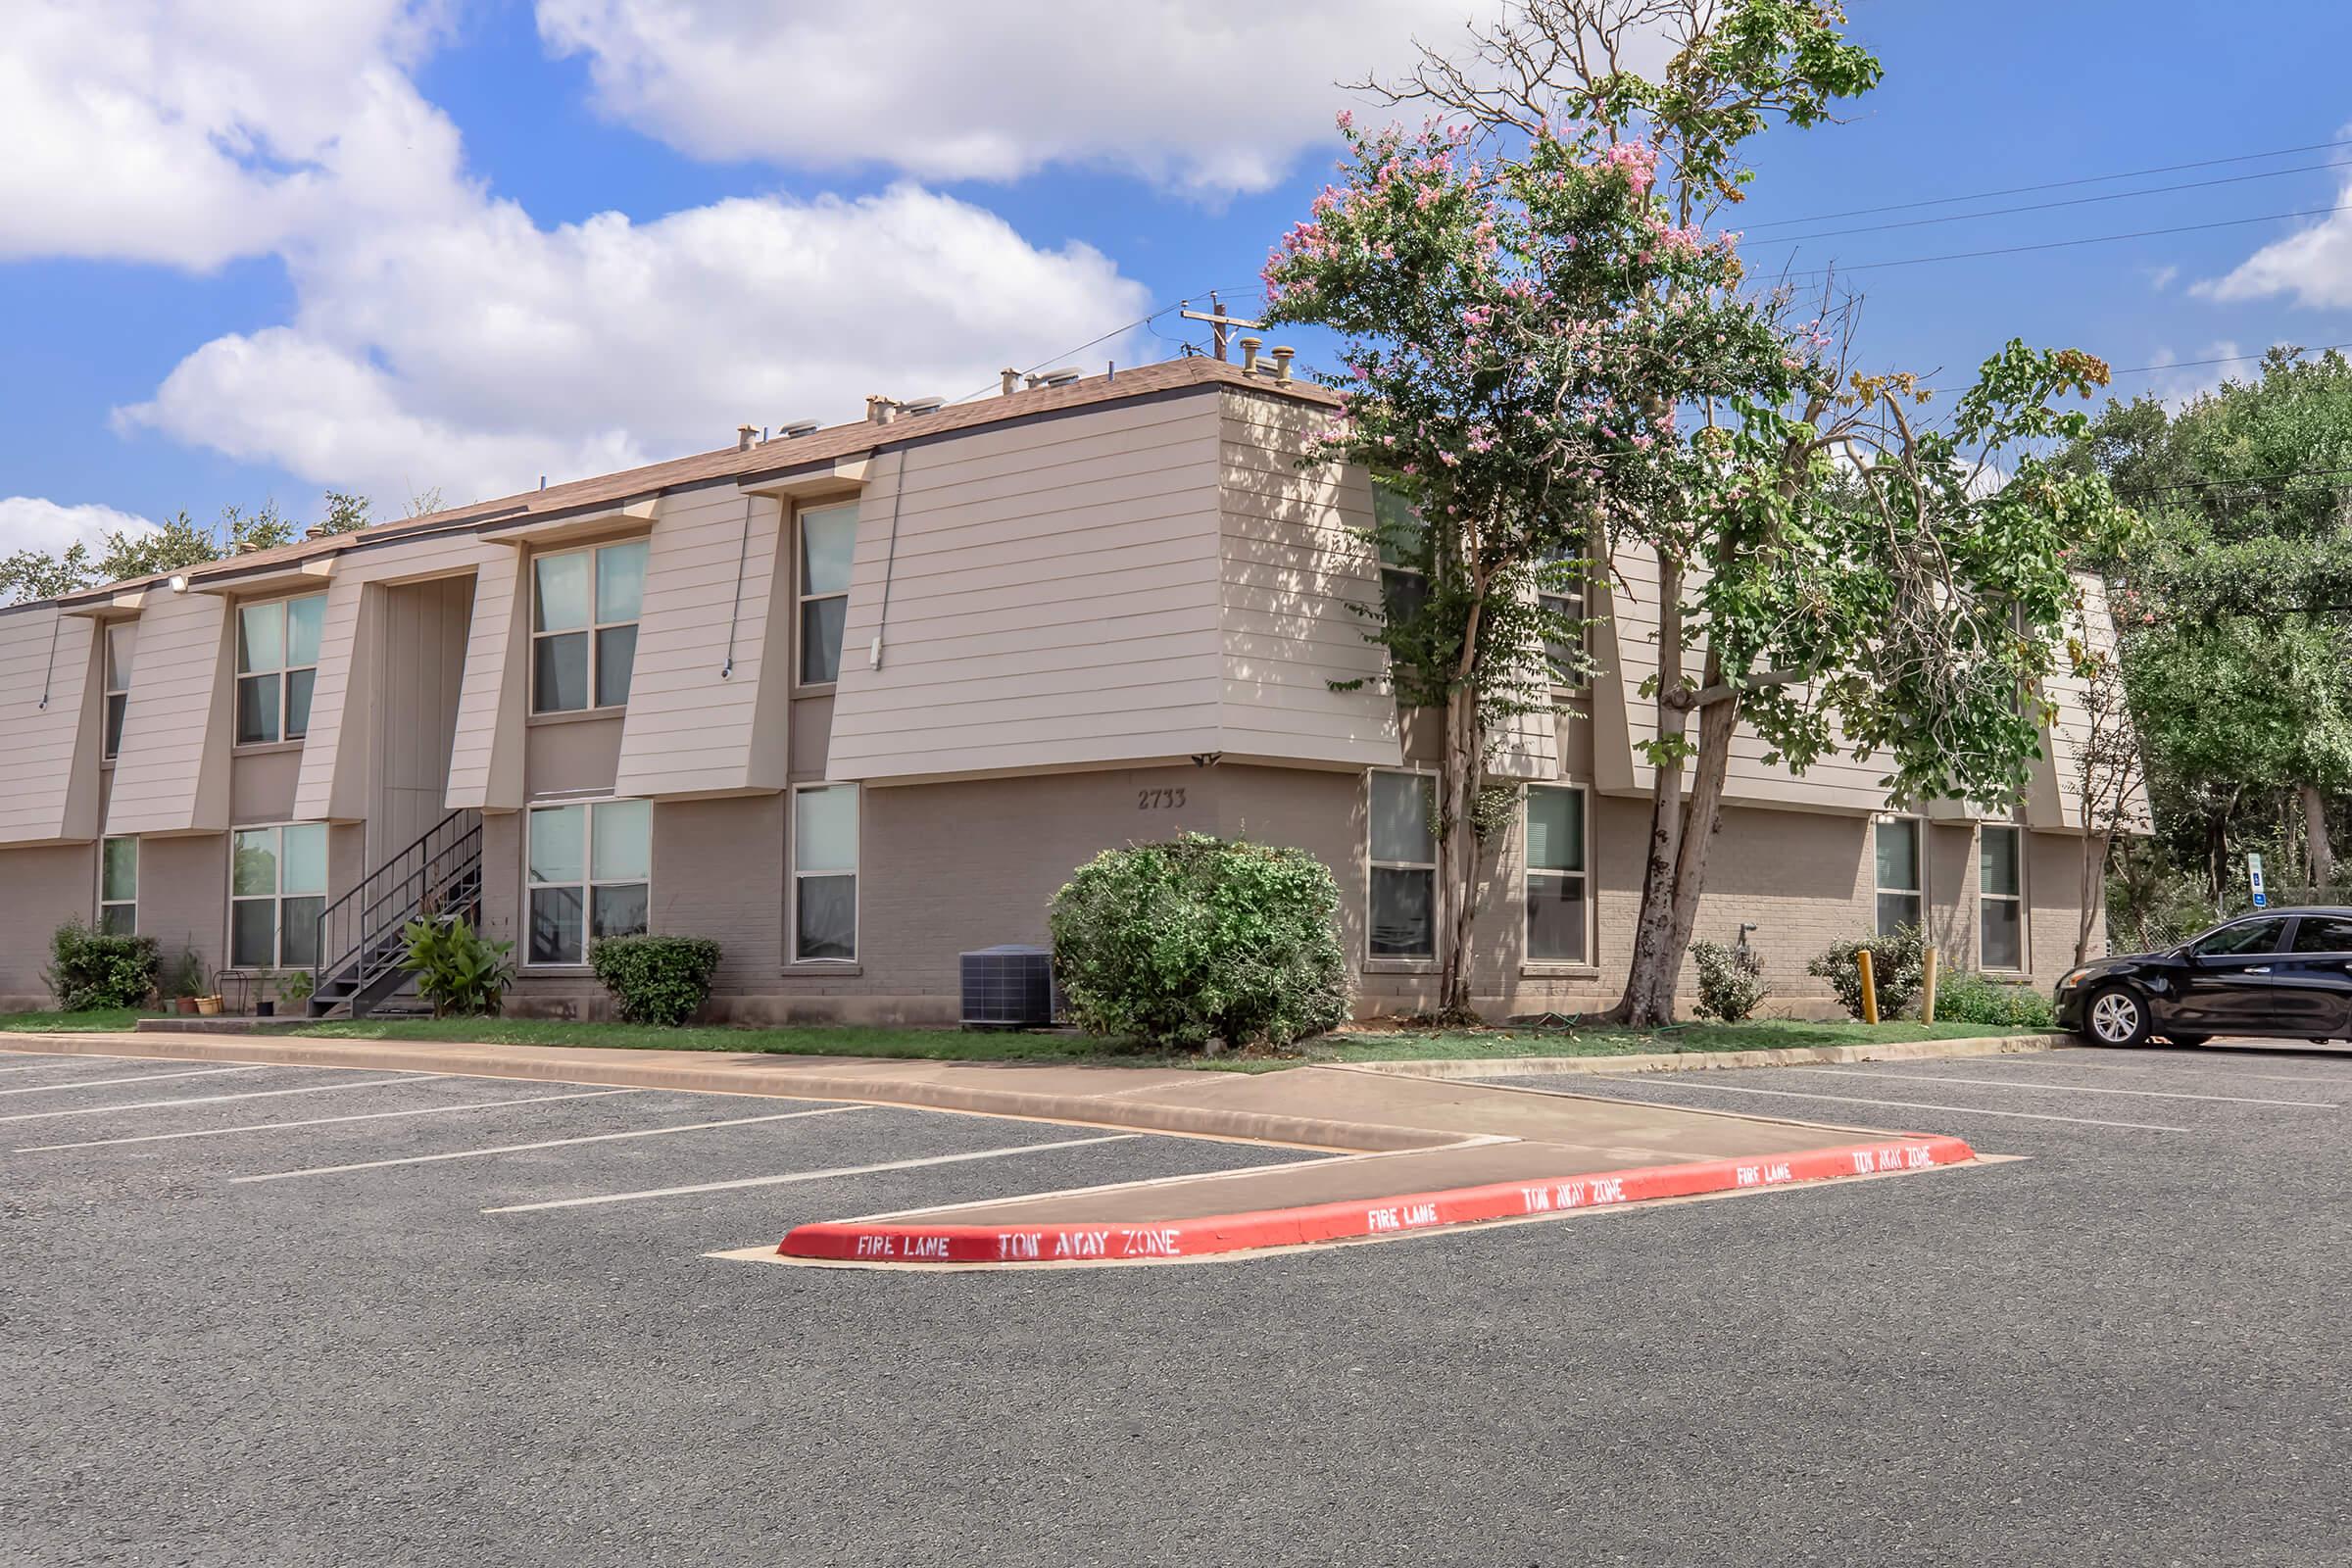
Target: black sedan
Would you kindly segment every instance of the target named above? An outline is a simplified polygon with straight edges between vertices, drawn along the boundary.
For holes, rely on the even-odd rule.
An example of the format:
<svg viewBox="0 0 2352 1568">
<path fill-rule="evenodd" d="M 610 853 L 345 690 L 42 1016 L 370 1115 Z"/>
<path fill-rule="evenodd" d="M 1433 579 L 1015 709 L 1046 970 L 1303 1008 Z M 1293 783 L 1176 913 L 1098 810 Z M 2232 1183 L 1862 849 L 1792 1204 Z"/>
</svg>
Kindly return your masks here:
<svg viewBox="0 0 2352 1568">
<path fill-rule="evenodd" d="M 2308 907 L 2254 914 L 2227 922 L 2169 952 L 2102 958 L 2067 974 L 2056 987 L 2057 1022 L 2094 1045 L 2135 1046 L 2154 1035 L 2180 1046 L 2195 1046 L 2216 1035 L 2273 1036 L 2313 1040 L 2352 1039 L 2352 907 Z"/>
</svg>

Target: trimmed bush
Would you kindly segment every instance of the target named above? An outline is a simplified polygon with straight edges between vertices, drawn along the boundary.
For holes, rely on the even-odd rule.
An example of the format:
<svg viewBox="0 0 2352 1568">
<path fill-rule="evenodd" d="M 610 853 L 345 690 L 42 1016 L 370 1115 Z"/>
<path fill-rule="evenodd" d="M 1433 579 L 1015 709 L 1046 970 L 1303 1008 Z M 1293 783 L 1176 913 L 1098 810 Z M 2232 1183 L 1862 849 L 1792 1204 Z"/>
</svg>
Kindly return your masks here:
<svg viewBox="0 0 2352 1568">
<path fill-rule="evenodd" d="M 720 944 L 710 939 L 659 935 L 635 935 L 603 939 L 592 944 L 589 955 L 592 970 L 613 1000 L 619 1016 L 623 1021 L 663 1025 L 681 1025 L 692 1018 L 707 1000 L 721 954 Z"/>
<path fill-rule="evenodd" d="M 1938 1021 L 1972 1023 L 1995 1027 L 2050 1029 L 2055 1027 L 2053 1000 L 2031 985 L 1996 981 L 1974 971 L 1957 971 L 1939 979 L 1936 1010 Z"/>
<path fill-rule="evenodd" d="M 1769 993 L 1769 985 L 1762 979 L 1760 959 L 1752 950 L 1742 950 L 1708 941 L 1694 941 L 1690 949 L 1697 969 L 1699 1015 L 1731 1024 L 1746 1020 Z"/>
<path fill-rule="evenodd" d="M 403 966 L 416 975 L 419 995 L 432 1006 L 436 1018 L 459 1014 L 497 1014 L 514 972 L 513 941 L 490 942 L 480 937 L 462 916 L 441 916 L 428 920 L 413 920 L 402 930 L 407 949 Z"/>
<path fill-rule="evenodd" d="M 161 960 L 159 945 L 153 937 L 105 933 L 78 919 L 69 919 L 55 930 L 52 940 L 52 962 L 42 975 L 62 1011 L 134 1007 L 144 1004 L 154 990 Z"/>
<path fill-rule="evenodd" d="M 1337 934 L 1338 889 L 1329 867 L 1302 851 L 1187 833 L 1172 841 L 1105 851 L 1081 867 L 1054 899 L 1051 914 L 1054 968 L 1072 1020 L 1093 1033 L 1192 1050 L 1218 1039 L 1237 1046 L 1263 1040 L 1279 1047 L 1332 1028 L 1348 1015 L 1348 973 Z"/>
<path fill-rule="evenodd" d="M 1856 954 L 1866 950 L 1872 954 L 1879 1013 L 1882 1020 L 1891 1019 L 1914 1001 L 1923 979 L 1925 943 L 1920 929 L 1905 924 L 1892 935 L 1856 938 L 1833 946 L 1808 964 L 1807 974 L 1829 981 L 1840 1004 L 1855 1020 L 1863 1018 L 1862 990 Z"/>
</svg>

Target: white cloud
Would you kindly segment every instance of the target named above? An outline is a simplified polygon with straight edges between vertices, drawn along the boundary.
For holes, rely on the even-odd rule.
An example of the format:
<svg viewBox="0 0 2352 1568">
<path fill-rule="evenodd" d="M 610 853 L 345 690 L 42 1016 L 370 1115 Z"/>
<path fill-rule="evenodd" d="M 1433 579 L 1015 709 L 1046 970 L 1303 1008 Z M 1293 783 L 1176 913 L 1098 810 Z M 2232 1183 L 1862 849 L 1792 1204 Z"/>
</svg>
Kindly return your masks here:
<svg viewBox="0 0 2352 1568">
<path fill-rule="evenodd" d="M 52 555 L 79 542 L 99 550 L 107 534 L 117 532 L 140 533 L 153 531 L 156 525 L 147 518 L 97 504 L 64 505 L 40 498 L 14 496 L 0 499 L 0 556 L 30 550 Z"/>
<path fill-rule="evenodd" d="M 2169 348 L 2156 352 L 2149 364 L 2158 368 L 2144 387 L 2147 394 L 2160 399 L 2171 411 L 2178 413 L 2198 397 L 2216 390 L 2228 378 L 2242 375 L 2247 364 L 2237 343 L 2230 340 L 2216 340 L 2189 356 L 2187 365 Z"/>
<path fill-rule="evenodd" d="M 151 401 L 119 412 L 119 423 L 281 466 L 318 482 L 400 497 L 436 485 L 455 503 L 730 443 L 737 423 L 776 424 L 791 416 L 854 417 L 862 393 L 960 395 L 989 384 L 1007 356 L 1088 340 L 1149 309 L 1141 287 L 1084 245 L 1039 250 L 991 213 L 905 185 L 862 200 L 733 199 L 637 225 L 616 213 L 543 231 L 514 203 L 484 203 L 456 219 L 309 249 L 292 263 L 302 304 L 291 326 L 214 340 L 180 363 Z M 1100 352 L 1131 358 L 1118 341 Z"/>
<path fill-rule="evenodd" d="M 2180 269 L 2176 265 L 2165 265 L 2154 270 L 2150 275 L 2150 286 L 2154 292 L 2164 292 L 2178 279 Z"/>
<path fill-rule="evenodd" d="M 2235 302 L 2283 296 L 2312 309 L 2352 307 L 2352 211 L 2331 213 L 2296 232 L 2262 247 L 2226 275 L 2192 284 L 2189 293 L 2218 302 Z M 2338 195 L 2338 204 L 2352 204 L 2352 182 Z"/>
<path fill-rule="evenodd" d="M 1494 21 L 1497 6 L 1464 0 L 1147 0 L 1075 7 L 1063 0 L 860 0 L 854 4 L 781 7 L 731 0 L 538 0 L 539 31 L 554 52 L 584 57 L 605 111 L 701 159 L 756 159 L 813 171 L 888 166 L 926 179 L 1011 179 L 1053 163 L 1111 169 L 1210 197 L 1266 190 L 1310 147 L 1333 136 L 1333 114 L 1351 99 L 1332 84 L 1410 65 L 1412 36 L 1453 50 L 1465 21 Z"/>
</svg>

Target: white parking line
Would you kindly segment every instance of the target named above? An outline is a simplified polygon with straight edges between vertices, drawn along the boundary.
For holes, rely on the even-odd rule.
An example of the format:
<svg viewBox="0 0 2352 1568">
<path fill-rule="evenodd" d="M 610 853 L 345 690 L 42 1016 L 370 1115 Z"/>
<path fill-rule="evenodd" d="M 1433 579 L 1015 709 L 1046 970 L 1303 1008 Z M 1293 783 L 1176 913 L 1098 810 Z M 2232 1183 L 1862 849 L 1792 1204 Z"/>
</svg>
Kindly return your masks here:
<svg viewBox="0 0 2352 1568">
<path fill-rule="evenodd" d="M 1129 1133 L 877 1163 L 633 1192 L 592 1196 L 484 1208 L 483 1213 L 518 1212 L 617 1203 L 659 1198 L 812 1182 L 826 1179 L 994 1158 L 1137 1139 L 1148 1135 Z"/>
<path fill-rule="evenodd" d="M 206 1129 L 21 1148 L 15 1152 L 25 1153 L 214 1137 L 361 1121 L 440 1114 L 650 1092 L 642 1089 L 603 1089 L 591 1091 L 377 1112 L 214 1129 Z"/>
<path fill-rule="evenodd" d="M 362 1081 L 358 1083 L 333 1083 L 279 1090 L 253 1092 L 176 1100 L 141 1102 L 0 1116 L 0 1123 L 159 1108 L 170 1108 L 337 1090 L 353 1090 L 396 1084 L 411 1083 L 451 1076 L 440 1073 L 415 1073 L 400 1077 Z"/>
<path fill-rule="evenodd" d="M 0 1074 L 9 1074 L 65 1067 L 85 1067 L 94 1058 L 80 1054 L 46 1058 L 23 1065 L 0 1068 Z M 110 1056 L 96 1059 L 113 1060 L 129 1060 L 150 1059 L 168 1062 L 178 1058 L 133 1058 Z M 0 1047 L 0 1054 L 15 1054 L 6 1052 Z"/>
<path fill-rule="evenodd" d="M 2335 1103 L 2157 1091 L 2116 1089 L 1894 1071 L 1870 1071 L 1825 1067 L 1794 1067 L 1787 1070 L 1834 1075 L 1994 1086 L 2020 1089 L 2037 1093 L 2080 1093 L 2210 1102 L 2256 1105 L 2336 1109 Z"/>
<path fill-rule="evenodd" d="M 324 1175 L 519 1152 L 544 1149 L 635 1139 L 832 1114 L 874 1107 L 860 1104 L 828 1106 L 792 1112 L 543 1141 L 517 1145 L 441 1152 L 331 1166 L 288 1170 L 232 1178 L 234 1184 L 275 1181 L 305 1176 Z"/>
<path fill-rule="evenodd" d="M 2130 1129 L 2186 1133 L 2192 1129 L 2174 1126 L 2111 1121 L 2039 1113 L 1993 1110 L 1971 1106 L 1822 1095 L 1693 1082 L 1677 1083 L 1679 1087 L 1814 1101 L 1934 1110 L 2013 1119 L 2031 1119 Z M 1602 1081 L 1648 1087 L 1649 1080 L 1609 1076 Z M 1652 1104 L 1672 1102 L 1643 1102 Z"/>
<path fill-rule="evenodd" d="M 266 1064 L 219 1067 L 95 1080 L 82 1080 L 66 1083 L 29 1086 L 0 1090 L 0 1095 L 16 1095 L 98 1087 L 111 1087 L 193 1077 L 266 1070 Z"/>
</svg>

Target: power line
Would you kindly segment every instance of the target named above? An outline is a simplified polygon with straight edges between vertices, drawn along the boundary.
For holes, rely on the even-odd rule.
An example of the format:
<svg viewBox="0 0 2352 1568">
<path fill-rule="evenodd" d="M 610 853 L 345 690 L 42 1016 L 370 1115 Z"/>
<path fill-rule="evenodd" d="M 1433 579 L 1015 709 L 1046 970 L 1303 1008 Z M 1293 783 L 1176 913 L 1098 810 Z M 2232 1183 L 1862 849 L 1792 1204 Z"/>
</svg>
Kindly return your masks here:
<svg viewBox="0 0 2352 1568">
<path fill-rule="evenodd" d="M 1161 317 L 1181 309 L 1184 302 L 1180 300 L 1156 308 L 1146 316 L 1112 328 L 1070 349 L 1059 351 L 1019 372 L 1024 375 L 1037 371 L 1116 336 L 1140 327 L 1146 327 Z M 1001 391 L 999 385 L 991 384 L 955 399 L 952 403 L 960 403 Z M 1220 289 L 1213 292 L 1234 294 L 1237 299 L 1254 296 L 1226 289 Z M 1197 292 L 1196 298 L 1213 291 L 1204 289 Z"/>
<path fill-rule="evenodd" d="M 2111 173 L 1945 197 L 1762 221 L 1748 225 L 1748 230 L 1783 226 L 1997 198 L 2129 178 L 2229 165 L 2306 152 L 2352 147 L 2352 138 L 2256 153 Z"/>
<path fill-rule="evenodd" d="M 2306 172 L 2352 167 L 2352 159 L 2093 196 L 2080 197 L 1995 209 L 1763 239 L 1758 245 L 1793 245 L 1807 240 L 1948 223 L 1985 218 L 2030 213 L 2198 189 Z"/>
<path fill-rule="evenodd" d="M 2139 367 L 2110 367 L 2109 375 L 2148 373 L 2228 364 L 2249 363 L 2265 359 L 2273 351 L 2267 349 L 2258 353 L 2173 361 L 2168 363 Z M 2321 354 L 2332 351 L 2352 350 L 2352 342 L 2320 345 L 2295 349 L 2296 355 Z M 1966 389 L 1958 384 L 1938 384 L 1919 388 L 1928 392 L 1958 392 Z"/>
<path fill-rule="evenodd" d="M 2352 210 L 2352 203 L 2343 203 L 2322 208 L 2070 239 L 2018 245 L 1965 252 L 1812 269 L 1784 274 L 1792 277 L 1826 276 L 1835 273 L 1916 266 L 1950 261 L 1985 258 L 2207 230 L 2246 224 L 2326 216 Z"/>
</svg>

